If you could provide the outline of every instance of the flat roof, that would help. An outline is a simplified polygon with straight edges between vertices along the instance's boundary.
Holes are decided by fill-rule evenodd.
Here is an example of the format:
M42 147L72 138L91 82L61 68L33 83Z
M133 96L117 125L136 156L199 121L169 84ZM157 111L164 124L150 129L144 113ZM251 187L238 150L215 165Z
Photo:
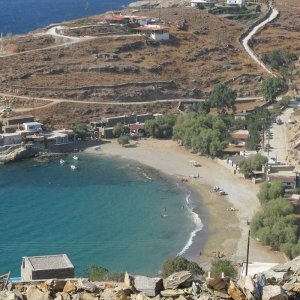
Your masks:
M74 268L73 264L71 262L66 254L61 254L57 255L38 256L28 257L23 257L23 259L28 259L32 266L33 270L44 270L57 269Z
M23 125L25 125L25 124L30 126L31 125L44 125L42 123L36 122L24 122Z
M160 25L144 25L146 26L142 26L135 28L135 30L142 31L159 31L164 30L169 31L170 28L168 26Z

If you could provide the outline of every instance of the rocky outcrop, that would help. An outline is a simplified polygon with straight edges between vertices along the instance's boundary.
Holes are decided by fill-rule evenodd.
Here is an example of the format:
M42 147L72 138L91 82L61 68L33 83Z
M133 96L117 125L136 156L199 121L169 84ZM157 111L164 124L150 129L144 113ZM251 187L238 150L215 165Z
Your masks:
M257 274L253 276L247 276L235 282L228 277L208 278L204 281L194 278L191 273L187 271L177 272L164 279L158 277L154 278L143 276L135 276L125 273L124 282L93 282L86 279L72 279L60 280L54 279L43 281L22 282L10 283L8 291L0 291L0 300L101 300L194 300L206 300L221 299L244 300L277 300L300 299L300 256L294 260L282 265L279 265L266 272Z
M0 152L0 164L8 163L8 162L20 160L33 157L37 154L37 151L31 148L26 147L22 146L17 146L19 147L12 147L3 152Z

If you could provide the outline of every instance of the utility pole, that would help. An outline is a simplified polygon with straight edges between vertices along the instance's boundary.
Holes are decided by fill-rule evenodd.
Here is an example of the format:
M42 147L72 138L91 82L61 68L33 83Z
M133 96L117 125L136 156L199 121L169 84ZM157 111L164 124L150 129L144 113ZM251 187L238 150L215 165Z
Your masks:
M250 239L250 229L248 232L247 250L246 263L246 267L245 274L247 277L248 273L248 269L249 259L249 255Z

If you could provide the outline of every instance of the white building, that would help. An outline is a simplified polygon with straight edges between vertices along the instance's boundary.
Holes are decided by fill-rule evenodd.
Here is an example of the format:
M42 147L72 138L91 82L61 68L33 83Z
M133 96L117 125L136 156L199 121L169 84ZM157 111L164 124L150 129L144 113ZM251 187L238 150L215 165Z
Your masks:
M43 131L42 126L43 124L36 122L26 122L28 123L23 123L24 131L27 132L39 132Z
M195 7L198 5L196 4L210 5L214 4L215 1L213 0L191 0L191 7Z
M141 26L137 28L134 29L140 34L150 38L156 41L167 40L169 40L169 27L164 25L156 25L152 24L154 25L149 25Z
M246 0L227 0L227 5L233 5L244 6L246 4Z

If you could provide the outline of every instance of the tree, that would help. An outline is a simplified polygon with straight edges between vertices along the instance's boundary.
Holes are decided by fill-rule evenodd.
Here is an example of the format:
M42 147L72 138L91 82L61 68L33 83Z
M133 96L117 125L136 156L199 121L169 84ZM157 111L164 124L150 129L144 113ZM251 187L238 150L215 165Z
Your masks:
M79 125L75 125L77 126L73 128L73 131L77 137L78 138L82 140L86 140L87 136L88 138L89 132L88 128L86 124L77 124Z
M151 120L147 120L145 123L144 128L145 132L149 134L151 136L158 138L168 138L172 137L173 132L173 128L175 124L176 120L176 117L172 114L168 113L168 114L161 116Z
M232 109L234 112L236 109L235 104L237 96L237 93L226 86L222 84L217 84L219 85L215 85L211 94L209 100L211 107L215 107L217 110L219 114L225 114L226 110Z
M120 136L118 139L118 143L122 145L122 147L125 145L129 144L129 137L127 136Z
M199 3L198 2L196 6L197 8L198 9L202 10L206 8L205 7L203 4Z
M89 278L90 280L94 281L102 279L105 275L107 275L109 271L106 268L92 264L84 271L85 276Z
M211 270L210 270L213 276L221 276L223 272L225 276L228 276L234 278L237 276L237 271L233 264L230 260L226 259L218 259L213 261L211 266Z
M283 80L276 77L272 77L267 79L262 82L262 92L265 99L269 101L273 102L276 100L277 96L286 91L287 90L287 86L285 82Z
M183 271L189 271L194 275L202 275L205 273L202 269L197 263L193 262L192 262L181 256L177 256L173 258L165 261L162 267L162 276L165 278L172 274L176 272Z
M268 158L264 156L262 156L259 152L258 154L252 155L248 157L240 163L239 167L241 173L248 177L251 173L253 171L259 171L261 170L263 165L268 161Z
M258 199L259 199L261 204L264 204L271 200L276 199L280 197L283 197L285 192L285 189L283 185L280 181L275 181L273 182L265 182L261 184L259 192L257 195Z
M98 266L94 264L92 265L91 265L86 269L84 271L84 276L88 278L93 281L115 281L120 282L124 280L124 273L109 272L109 270L101 266Z
M116 124L113 129L113 135L117 137L120 137L121 135L124 131L124 126L123 124L119 122L119 123Z

